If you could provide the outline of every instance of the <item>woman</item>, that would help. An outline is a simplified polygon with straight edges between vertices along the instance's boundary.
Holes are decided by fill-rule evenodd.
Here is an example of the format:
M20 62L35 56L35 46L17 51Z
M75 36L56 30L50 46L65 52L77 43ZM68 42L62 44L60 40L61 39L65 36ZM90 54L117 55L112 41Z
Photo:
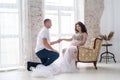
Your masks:
M81 46L85 44L87 37L87 30L85 26L82 22L77 22L75 25L75 34L71 37L73 38L67 39L62 39L60 40L71 41L71 45L70 46ZM63 54L66 50L67 49L63 49ZM75 47L75 48L76 48L77 47Z
M54 75L55 74L66 72L73 72L77 71L75 64L75 54L77 50L77 47L75 46L80 46L85 44L87 37L87 30L84 24L80 22L77 22L75 25L75 33L72 38L68 39L61 39L61 41L63 40L67 41L71 41L71 45L64 51L64 56L60 56L57 60L50 65L48 66L39 65L34 69L33 70L32 76L33 75L35 77L49 77Z

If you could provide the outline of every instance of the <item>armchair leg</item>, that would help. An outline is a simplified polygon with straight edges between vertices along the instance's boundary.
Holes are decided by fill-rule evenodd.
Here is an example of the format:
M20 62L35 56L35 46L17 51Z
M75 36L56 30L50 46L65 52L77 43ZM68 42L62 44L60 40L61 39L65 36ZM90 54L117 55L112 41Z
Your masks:
M96 67L97 61L94 61L93 63L96 70L97 70L97 65Z

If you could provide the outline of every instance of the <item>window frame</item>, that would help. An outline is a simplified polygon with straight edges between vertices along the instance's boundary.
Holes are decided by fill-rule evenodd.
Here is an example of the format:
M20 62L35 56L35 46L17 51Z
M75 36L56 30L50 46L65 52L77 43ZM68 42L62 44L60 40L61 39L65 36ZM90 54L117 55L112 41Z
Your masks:
M49 5L45 5L45 0L44 3L44 9L47 10L53 10L58 11L58 26L59 30L58 28L58 34L51 34L51 37L56 37L61 38L63 36L71 36L72 38L73 33L68 34L64 33L60 33L63 32L61 30L61 26L60 28L61 24L61 17L65 14L61 12L64 11L72 11L74 14L74 22L73 22L74 24L76 19L75 18L75 13L76 15L75 10L75 6L76 0L72 0L74 1L73 6L74 7L66 6L59 6ZM59 44L59 51L61 51L61 44ZM44 10L45 15L44 13L44 18L46 14ZM53 22L53 24L54 24L54 23Z
M21 60L22 56L22 53L21 55L22 51L22 34L21 36L22 32L21 34L22 30L22 1L24 0L16 0L16 4L11 4L13 3L7 4L9 3L0 3L0 8L6 8L17 9L18 10L17 14L18 12L18 20L19 18L18 22L19 20L18 25L19 30L17 36L16 34L4 35L3 36L0 32L0 59L1 57L1 53L2 55L1 50L1 39L12 38L10 39L17 38L19 40L19 44L18 42L19 46L19 60L18 64L13 65L11 64L6 65L8 66L4 65L0 65L4 67L4 66L7 67L12 67L21 66L22 62L21 63L22 58ZM3 12L6 13L16 13L14 12L10 11L12 12ZM0 60L0 64L1 64L1 58ZM0 30L1 32L1 28L0 26ZM1 13L1 12L0 11L0 13ZM1 68L1 67L0 66L0 68Z

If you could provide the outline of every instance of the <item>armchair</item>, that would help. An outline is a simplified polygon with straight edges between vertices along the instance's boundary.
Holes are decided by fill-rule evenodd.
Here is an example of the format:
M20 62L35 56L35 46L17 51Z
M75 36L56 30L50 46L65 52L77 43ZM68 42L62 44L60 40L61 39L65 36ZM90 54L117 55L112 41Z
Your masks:
M77 54L76 65L77 67L77 62L91 63L93 63L96 70L97 68L96 64L97 66L98 55L99 57L99 52L101 47L102 39L98 38L95 38L92 42L91 40L91 43L89 47L77 47L78 51Z

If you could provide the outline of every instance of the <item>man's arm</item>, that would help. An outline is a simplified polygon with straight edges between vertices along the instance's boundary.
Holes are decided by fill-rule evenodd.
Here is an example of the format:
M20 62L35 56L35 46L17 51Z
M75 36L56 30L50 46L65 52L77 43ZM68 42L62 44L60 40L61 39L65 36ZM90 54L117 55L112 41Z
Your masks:
M53 44L59 43L63 40L59 39L58 40L51 42L50 41L50 45L55 45Z
M48 42L46 38L43 38L42 40L45 47L53 51L58 53L58 51L57 51L51 47L51 46Z

